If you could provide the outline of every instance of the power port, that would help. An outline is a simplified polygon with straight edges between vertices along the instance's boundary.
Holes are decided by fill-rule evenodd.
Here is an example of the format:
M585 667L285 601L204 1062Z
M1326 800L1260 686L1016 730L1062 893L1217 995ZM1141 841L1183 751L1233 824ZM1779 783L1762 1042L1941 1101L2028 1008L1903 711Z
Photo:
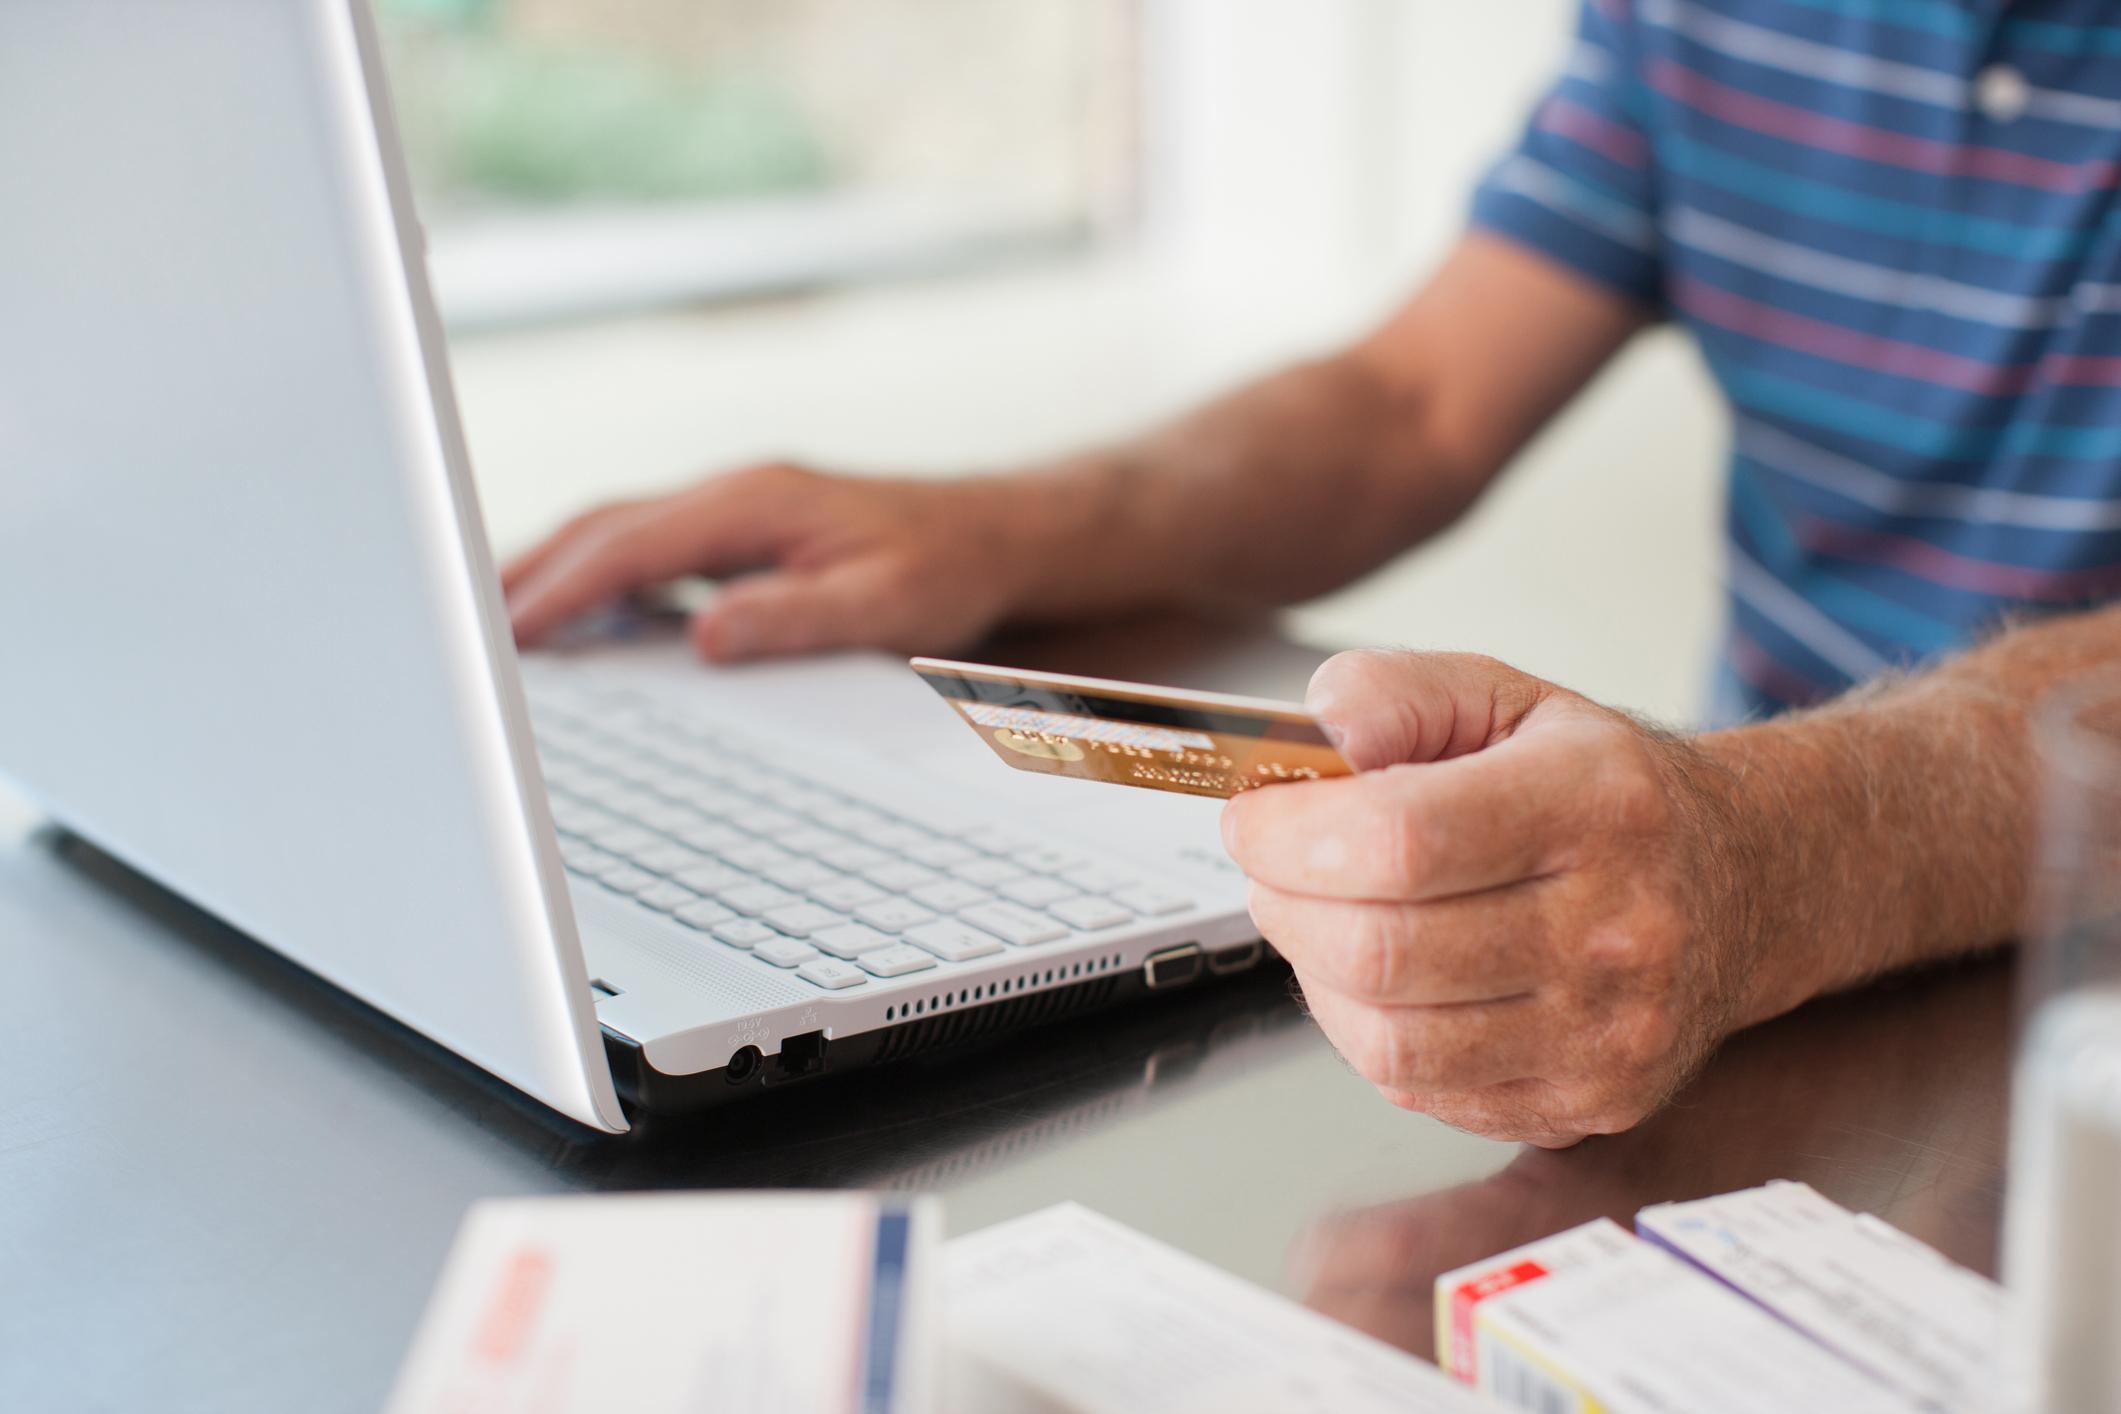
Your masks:
M1190 942L1161 950L1146 957L1143 965L1146 984L1153 989L1178 987L1194 981L1203 971L1202 951L1198 944Z
M731 1085L742 1084L756 1076L762 1067L763 1057L756 1046L745 1046L736 1051L730 1058L725 1068L725 1078Z
M767 1083L796 1079L819 1073L824 1069L826 1038L821 1030L784 1037L778 1055L772 1059L766 1079Z

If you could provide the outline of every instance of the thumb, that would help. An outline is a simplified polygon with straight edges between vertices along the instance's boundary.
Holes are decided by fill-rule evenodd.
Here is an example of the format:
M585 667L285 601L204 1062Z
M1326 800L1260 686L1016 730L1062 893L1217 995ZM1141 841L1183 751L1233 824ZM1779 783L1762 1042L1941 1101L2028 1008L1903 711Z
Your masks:
M1433 762L1477 751L1510 734L1532 709L1559 689L1490 658L1473 654L1356 650L1330 657L1313 675L1306 696L1307 708L1337 741L1343 756L1358 771L1405 762Z
M878 635L874 619L878 596L875 576L857 563L812 571L770 570L729 582L692 620L691 637L700 654L712 661L725 662L844 648L875 642Z

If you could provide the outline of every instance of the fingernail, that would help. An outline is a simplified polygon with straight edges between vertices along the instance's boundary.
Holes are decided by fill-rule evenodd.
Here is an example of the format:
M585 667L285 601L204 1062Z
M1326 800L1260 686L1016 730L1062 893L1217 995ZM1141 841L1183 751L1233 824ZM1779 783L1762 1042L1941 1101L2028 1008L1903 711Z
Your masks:
M1234 813L1237 806L1237 800L1233 799L1223 807L1220 817L1220 834L1226 852L1234 855L1236 831Z

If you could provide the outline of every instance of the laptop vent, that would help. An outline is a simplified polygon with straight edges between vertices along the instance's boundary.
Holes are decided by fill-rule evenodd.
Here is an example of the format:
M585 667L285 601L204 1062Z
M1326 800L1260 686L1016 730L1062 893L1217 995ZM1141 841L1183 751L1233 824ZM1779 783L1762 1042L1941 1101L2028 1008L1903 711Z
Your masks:
M874 1060L881 1063L999 1031L1035 1025L1105 1004L1119 988L1121 977L1114 972L1092 980L1036 992L1023 992L997 1002L966 1006L893 1028L886 1036Z

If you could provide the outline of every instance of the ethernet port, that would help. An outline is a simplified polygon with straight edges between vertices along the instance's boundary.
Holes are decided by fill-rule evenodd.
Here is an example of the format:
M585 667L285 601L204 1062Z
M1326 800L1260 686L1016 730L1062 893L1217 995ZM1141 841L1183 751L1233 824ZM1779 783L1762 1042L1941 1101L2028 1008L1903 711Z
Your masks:
M802 1078L823 1072L827 1041L821 1030L784 1037L779 1054L770 1058L765 1080L769 1084Z

